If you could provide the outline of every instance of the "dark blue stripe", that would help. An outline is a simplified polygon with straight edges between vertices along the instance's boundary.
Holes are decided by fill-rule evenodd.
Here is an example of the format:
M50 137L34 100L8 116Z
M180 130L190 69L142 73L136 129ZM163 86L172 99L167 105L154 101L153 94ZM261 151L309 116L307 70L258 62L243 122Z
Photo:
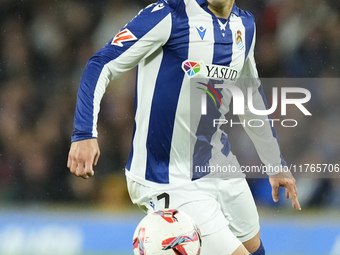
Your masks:
M185 74L181 67L181 63L188 58L189 36L189 32L184 35L177 32L189 31L188 18L185 12L181 13L177 13L175 18L173 15L173 28L178 29L171 31L169 42L163 47L163 57L155 87L151 108L147 141L146 147L147 151L147 158L145 179L150 181L160 183L169 183L169 166L171 146L174 125L177 107L183 79Z
M251 13L243 11L240 10L240 11L242 22L245 28L245 59L247 58L250 50L254 35L255 29L255 23L253 15Z
M263 86L261 84L259 88L258 89L258 90L261 95L266 108L267 109L269 109L267 101L263 90ZM273 136L276 138L279 148L280 149L277 133L275 127L271 125L271 128ZM280 151L281 163L282 166L286 166L286 163L281 153L281 149ZM268 119L271 120L271 115L268 115Z
M226 66L230 66L231 61L233 52L232 53L233 41L233 31L231 31L229 24L229 20L225 31L221 31L220 26L216 17L213 17L214 27L214 36L215 42L214 47L213 64L218 65ZM220 19L224 24L227 20L225 19ZM222 32L226 34L223 38Z
M181 68L181 66L171 61L172 52L168 50L164 50L163 59L156 84L151 109L147 142L147 157L146 174L145 178L150 181L161 183L169 183L169 165L171 145L173 131L177 105L184 73ZM166 81L170 80L172 81L171 86Z

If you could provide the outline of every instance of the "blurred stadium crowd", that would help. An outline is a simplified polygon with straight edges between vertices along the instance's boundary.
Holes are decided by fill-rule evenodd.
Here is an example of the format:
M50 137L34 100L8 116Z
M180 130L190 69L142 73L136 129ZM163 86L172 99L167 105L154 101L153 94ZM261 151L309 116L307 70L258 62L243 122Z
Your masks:
M124 167L130 147L133 119L134 69L110 84L103 100L98 126L100 135L99 140L102 154L96 170L96 177L86 181L72 176L66 167L67 157L73 125L73 115L80 76L88 58L104 45L130 20L144 7L152 1L128 0L0 0L0 203L35 202L51 203L55 202L90 203L118 207L130 205L130 201L126 192L124 176ZM256 57L260 77L285 77L336 78L340 73L340 2L336 0L236 0L238 6L254 13L257 23L257 40ZM339 109L340 83L330 79L330 85L312 87L318 96L311 106L313 110L313 117L301 119L298 133L294 134L278 126L278 132L283 154L288 163L340 163ZM301 181L300 197L304 207L323 206L340 207L340 179L310 179ZM259 203L273 205L266 202L271 193L262 194L259 190L263 184L261 180L249 180ZM244 133L230 134L232 144L239 143L235 148L235 155L241 154L250 141L243 141ZM241 159L248 163L259 161L255 152L253 158Z

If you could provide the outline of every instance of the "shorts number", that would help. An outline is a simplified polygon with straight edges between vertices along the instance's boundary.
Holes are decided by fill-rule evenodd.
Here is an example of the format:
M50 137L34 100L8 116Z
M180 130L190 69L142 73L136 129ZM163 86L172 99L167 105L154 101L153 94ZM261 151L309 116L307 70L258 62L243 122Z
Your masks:
M168 193L165 192L157 196L157 199L158 201L164 198L165 200L165 204L164 208L167 209L169 209L170 199L170 197Z

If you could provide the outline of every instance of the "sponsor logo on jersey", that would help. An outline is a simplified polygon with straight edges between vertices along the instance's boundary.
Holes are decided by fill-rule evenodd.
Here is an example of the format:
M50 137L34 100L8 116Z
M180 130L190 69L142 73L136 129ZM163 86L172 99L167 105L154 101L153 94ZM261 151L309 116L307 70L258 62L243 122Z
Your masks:
M200 27L196 27L197 30L202 40L203 40L206 32L206 28L205 28L201 26Z
M240 50L241 50L245 47L244 46L242 38L242 33L239 29L236 33L236 42Z
M124 42L132 41L137 40L137 38L129 29L125 28L125 29L118 33L113 39L111 43L112 45L116 45L117 46L122 47Z
M192 77L197 74L201 69L202 64L203 66L203 62L196 62L187 60L182 63L182 69L186 72L189 77Z
M212 65L204 64L204 62L202 61L198 61L200 62L187 60L182 63L182 68L184 71L190 78L195 76L199 76L208 78L223 79L233 81L235 81L238 76L238 71L229 67L217 65Z

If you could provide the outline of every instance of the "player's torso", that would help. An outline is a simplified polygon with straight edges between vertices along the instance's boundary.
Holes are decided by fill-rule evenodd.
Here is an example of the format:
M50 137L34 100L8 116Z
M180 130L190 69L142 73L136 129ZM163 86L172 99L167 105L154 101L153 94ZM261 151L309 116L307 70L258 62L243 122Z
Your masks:
M200 76L205 78L234 80L238 78L244 65L254 35L254 23L252 19L246 20L250 24L245 24L245 20L240 16L237 8L233 7L233 12L228 20L218 18L204 9L194 0L183 0L177 11L171 14L171 32L168 40L159 51L154 53L139 66L138 72L136 122L136 127L131 155L127 166L128 170L132 169L132 173L155 183L172 183L184 178L190 179L191 166L196 140L196 130L199 124L199 113L195 112L195 117L198 121L194 124L190 123L193 118L193 114L190 108L191 94L190 89L191 79ZM184 68L186 63L200 63L200 68ZM150 75L158 75L154 84L150 83ZM228 148L228 142L225 138L219 146ZM148 66L156 67L157 69L152 68L152 74ZM222 138L217 138L219 144ZM228 154L228 150L224 150Z

